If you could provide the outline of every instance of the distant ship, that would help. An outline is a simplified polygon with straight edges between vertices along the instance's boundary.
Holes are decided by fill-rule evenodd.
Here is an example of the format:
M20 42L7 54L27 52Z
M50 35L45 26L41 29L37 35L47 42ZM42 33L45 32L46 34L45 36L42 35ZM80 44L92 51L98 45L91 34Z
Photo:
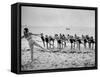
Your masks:
M70 28L66 28L66 30L70 30Z

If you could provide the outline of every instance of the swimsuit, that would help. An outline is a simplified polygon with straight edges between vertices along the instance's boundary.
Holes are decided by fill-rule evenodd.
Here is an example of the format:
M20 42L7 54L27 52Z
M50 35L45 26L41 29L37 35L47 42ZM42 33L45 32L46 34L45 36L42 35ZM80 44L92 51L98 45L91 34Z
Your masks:
M61 44L61 40L59 38L58 43Z
M42 41L45 41L44 37L42 35L41 37Z
M48 44L49 40L48 37L47 39L46 37L45 39Z
M25 38L28 40L29 44L30 47L34 46L32 45L36 43L35 42L32 38L32 36L28 33Z

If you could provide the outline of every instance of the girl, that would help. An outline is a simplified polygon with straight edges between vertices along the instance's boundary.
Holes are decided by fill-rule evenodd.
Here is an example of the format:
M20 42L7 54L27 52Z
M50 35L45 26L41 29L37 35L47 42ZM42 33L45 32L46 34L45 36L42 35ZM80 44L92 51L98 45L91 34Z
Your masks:
M32 35L37 36L41 36L41 34L34 34L29 32L28 28L24 28L24 36L21 37L26 39L27 39L27 40L29 44L29 46L31 50L31 60L33 63L33 58L34 46L35 45L43 49L44 51L44 48L43 48L32 39Z
M45 36L46 46L48 50L49 39L48 35Z
M43 43L43 44L45 48L45 36L44 38L43 33L41 33L41 39Z

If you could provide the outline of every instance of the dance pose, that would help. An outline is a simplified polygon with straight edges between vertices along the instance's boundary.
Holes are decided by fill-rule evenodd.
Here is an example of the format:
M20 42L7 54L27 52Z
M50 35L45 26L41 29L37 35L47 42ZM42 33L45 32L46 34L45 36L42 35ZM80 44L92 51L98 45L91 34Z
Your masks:
M24 36L21 37L26 39L27 39L27 40L29 44L29 46L31 50L31 60L33 63L33 58L34 46L37 46L43 49L44 51L44 48L39 45L39 44L35 42L36 41L32 39L32 35L35 36L39 36L40 38L41 34L36 34L30 33L28 28L24 28Z

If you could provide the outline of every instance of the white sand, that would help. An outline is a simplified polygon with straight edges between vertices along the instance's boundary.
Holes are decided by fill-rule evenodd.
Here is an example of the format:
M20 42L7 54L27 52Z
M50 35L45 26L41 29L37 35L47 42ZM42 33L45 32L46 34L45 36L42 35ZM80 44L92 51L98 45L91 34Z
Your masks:
M70 46L71 45L66 45L68 46L60 51L57 51L57 49L55 49L51 51L49 50L50 51L45 51L37 47L34 48L34 52L33 57L34 55L34 60L31 64L31 57L30 50L28 44L28 42L24 39L22 42L22 49L21 53L23 54L21 55L22 63L21 61L22 68L20 69L25 70L37 70L46 69L50 69L65 68L72 68L76 67L74 68L81 67L91 67L95 65L95 52L94 50L86 49L85 49L82 47L80 51L76 48L77 49L72 49L71 51ZM42 46L42 42L40 45Z

